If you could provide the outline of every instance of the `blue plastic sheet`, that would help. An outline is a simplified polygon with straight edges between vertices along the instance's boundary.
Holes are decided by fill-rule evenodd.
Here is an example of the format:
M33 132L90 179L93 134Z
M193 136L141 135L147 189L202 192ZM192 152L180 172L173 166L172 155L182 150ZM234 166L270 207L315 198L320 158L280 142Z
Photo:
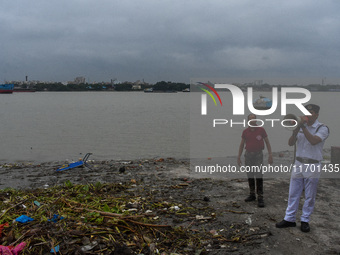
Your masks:
M59 252L59 247L60 249L59 245L58 245L53 248L55 249L52 248L50 252L52 253L57 252Z
M51 222L55 223L60 220L63 220L64 218L64 217L57 215L59 214L54 214L52 218L47 221L51 221Z
M22 215L17 218L15 220L20 223L26 223L34 220L34 219L29 217L25 215Z

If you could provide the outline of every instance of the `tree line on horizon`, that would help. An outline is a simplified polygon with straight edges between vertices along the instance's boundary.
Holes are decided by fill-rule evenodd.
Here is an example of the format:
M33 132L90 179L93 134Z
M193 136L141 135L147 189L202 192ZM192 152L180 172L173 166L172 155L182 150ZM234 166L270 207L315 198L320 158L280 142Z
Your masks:
M37 91L142 91L148 88L153 88L153 90L172 91L181 91L185 89L190 87L190 84L161 81L153 85L147 84L140 84L140 88L135 86L134 84L128 82L112 85L105 84L101 83L91 84L86 83L76 84L69 84L65 85L59 82L57 83L48 83L50 84L43 83L39 83L31 87Z
M35 85L30 85L29 88L38 91L103 91L143 91L144 89L151 88L156 91L181 91L187 88L190 88L190 84L180 83L168 81L161 81L154 84L141 84L136 87L136 84L129 82L125 82L118 84L111 85L102 82L93 84L84 83L78 84L68 84L66 85L60 82L52 83L38 83ZM263 90L270 91L273 86L278 88L285 87L304 87L313 91L340 91L340 85L331 85L311 84L306 86L296 85L272 85L265 83L266 84L251 86L258 90ZM27 88L27 85L22 85L14 84L18 87ZM245 88L252 85L242 85L239 87Z

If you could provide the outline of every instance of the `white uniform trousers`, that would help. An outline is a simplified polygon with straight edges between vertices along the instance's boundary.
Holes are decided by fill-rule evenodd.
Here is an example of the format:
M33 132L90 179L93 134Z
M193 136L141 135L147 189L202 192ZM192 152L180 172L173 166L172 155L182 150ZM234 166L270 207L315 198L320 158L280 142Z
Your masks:
M288 205L286 211L285 220L291 222L296 222L296 214L298 210L300 198L304 188L305 192L305 201L302 209L301 222L309 222L310 215L311 215L314 209L316 195L317 191L317 187L320 176L321 170L321 164L305 164L295 160L295 165L292 169L289 192Z

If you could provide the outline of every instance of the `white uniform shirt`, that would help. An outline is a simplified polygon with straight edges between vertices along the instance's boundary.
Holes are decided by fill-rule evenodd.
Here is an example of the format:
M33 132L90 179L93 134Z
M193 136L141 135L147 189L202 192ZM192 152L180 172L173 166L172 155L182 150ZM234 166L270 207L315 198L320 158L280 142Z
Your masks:
M313 145L308 141L303 132L301 128L297 136L297 144L296 155L297 157L306 158L312 159L320 161L323 159L323 148L325 141L329 135L328 127L324 126L320 127L316 134L316 131L320 125L323 125L317 120L310 126L306 125L307 130L314 136L315 135L321 138L321 142L315 145Z

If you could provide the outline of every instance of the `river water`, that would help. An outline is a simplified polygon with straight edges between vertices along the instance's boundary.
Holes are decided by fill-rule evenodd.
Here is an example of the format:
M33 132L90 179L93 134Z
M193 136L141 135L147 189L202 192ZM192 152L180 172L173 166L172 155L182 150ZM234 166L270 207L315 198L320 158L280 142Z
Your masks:
M132 92L37 92L33 93L26 93L0 94L1 137L0 148L0 161L36 161L41 162L81 158L87 152L93 153L90 159L131 159L157 157L166 157L187 158L189 154L189 120L188 93L154 93Z
M0 94L1 135L0 140L0 162L25 161L41 162L61 160L76 160L84 156L88 151L94 154L90 157L97 160L116 159L131 159L161 157L190 158L190 93L101 92L37 92L33 93L26 93ZM331 134L324 147L340 146L340 139L338 132L340 125L340 109L338 100L340 93L321 92L312 94L312 102L321 105L320 120L330 126ZM266 129L274 151L291 150L287 143L288 133L283 133L282 129ZM226 130L227 143L224 147L223 155L232 156L237 154L242 129L235 129L231 132Z

